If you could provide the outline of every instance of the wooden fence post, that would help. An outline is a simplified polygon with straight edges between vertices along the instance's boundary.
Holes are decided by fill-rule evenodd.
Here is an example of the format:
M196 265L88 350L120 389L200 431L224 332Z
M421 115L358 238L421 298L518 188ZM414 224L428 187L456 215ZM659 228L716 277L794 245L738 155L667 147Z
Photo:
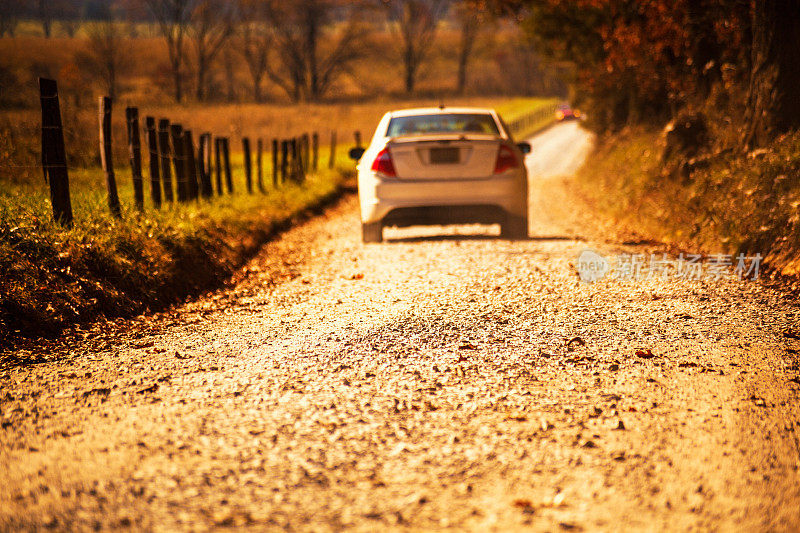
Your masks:
M298 175L299 171L298 166L298 158L299 154L297 138L295 137L290 140L290 144L289 148L291 164L290 165L290 175L292 180L296 182L298 181Z
M300 157L302 165L301 166L303 173L303 178L310 169L310 138L308 133L301 134L300 141L301 157Z
M170 124L170 130L172 145L172 158L176 179L177 202L187 202L187 188L185 164L185 145L183 139L183 127L179 124Z
M160 173L157 135L155 118L151 116L147 116L145 120L145 129L149 155L149 165L151 189L151 198L155 209L159 209L161 205L161 196Z
M361 139L361 132L357 129L354 133L354 135L356 147L360 148L362 140Z
M337 133L334 129L332 132L331 130L330 151L330 155L328 163L328 168L333 169L335 165L336 150L337 138Z
M292 146L292 155L294 166L293 178L298 184L305 181L305 173L306 163L304 159L304 147L303 136L293 139Z
M132 178L134 190L134 194L135 206L138 211L144 211L144 195L143 180L141 164L141 150L138 108L134 107L126 107L126 120L130 163L132 172Z
M113 216L121 219L121 208L116 183L113 165L113 159L111 129L112 105L112 101L110 97L103 96L99 98L99 117L100 127L99 131L101 162L106 179L108 199L108 206Z
M158 133L157 131L159 157L161 169L161 176L163 185L164 199L169 202L174 202L171 170L170 165L170 161L172 156L170 142L170 124L168 119L160 119L158 122Z
M312 168L315 173L318 169L319 143L319 134L315 131L312 135Z
M273 188L278 188L279 168L279 156L278 152L279 148L279 144L277 139L272 139L271 149L272 161L272 178Z
M209 193L209 197L213 197L214 189L213 191L212 175L213 157L212 138L212 134L207 132L205 135L207 136L206 169L208 181L207 185Z
M188 187L187 188L188 197L193 200L197 199L199 194L196 154L191 130L184 130L183 134L184 150L184 157Z
M229 194L233 194L234 190L231 168L230 157L229 138L223 138L223 142L222 149L223 147L224 164L225 176L227 188Z
M223 195L222 174L222 165L223 165L221 156L222 144L222 139L219 137L215 137L214 140L215 162L216 184L217 195Z
M203 133L200 137L200 145L198 158L201 189L202 197L209 198L213 196L213 187L211 179L211 166L212 162L211 153L211 133Z
M68 171L64 143L57 84L55 80L39 78L40 98L42 113L42 163L45 180L49 185L51 202L54 221L68 227L73 225L73 217L69 187Z
M245 136L242 140L243 150L243 158L244 170L246 182L246 187L248 194L252 194L253 191L252 186L252 163L251 158L250 139Z
M285 183L287 177L288 165L288 155L289 149L288 140L285 139L281 141L281 163L280 168L281 180L281 184Z
M257 142L257 155L256 159L257 163L256 165L257 171L257 185L260 192L264 194L265 190L263 180L263 150L264 152L263 139L258 137Z

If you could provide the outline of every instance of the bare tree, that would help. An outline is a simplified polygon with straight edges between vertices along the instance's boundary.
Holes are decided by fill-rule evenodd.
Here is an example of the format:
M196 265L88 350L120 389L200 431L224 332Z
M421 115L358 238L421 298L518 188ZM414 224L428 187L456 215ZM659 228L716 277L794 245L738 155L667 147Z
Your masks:
M109 16L103 20L90 23L87 28L88 38L87 48L76 55L76 62L101 82L105 93L113 99L117 97L119 88L119 78L121 71L129 66L129 57L125 49L125 43L120 34L114 20Z
M180 103L183 98L183 67L185 60L184 40L191 13L195 0L145 0L156 20L161 34L167 42L169 60L174 82L174 93L176 101Z
M223 62L225 71L226 87L226 100L229 102L233 102L237 100L236 88L235 55L233 52L231 45L223 47Z
M77 32L81 25L81 21L78 19L65 19L60 20L59 24L69 38L74 38Z
M208 73L214 60L233 31L232 14L229 3L223 0L199 0L192 12L189 27L189 35L193 42L196 62L196 96L199 101L204 101L207 95Z
M400 37L401 51L405 74L405 88L408 93L412 93L415 88L420 67L424 62L433 43L439 23L446 13L449 6L449 0L382 0L390 21Z
M0 0L0 37L7 35L13 38L18 23L21 9L16 0Z
M455 6L454 12L460 33L458 56L457 93L464 94L466 87L469 62L473 52L477 38L483 24L488 22L491 14L484 1L480 0L461 0Z
M266 64L267 74L272 82L285 91L293 101L299 101L303 97L307 79L307 75L305 67L305 59L302 47L302 30L298 22L291 17L293 10L291 5L282 5L280 6L271 6L270 16L275 34L275 47L277 51L277 63L280 68L275 68L268 59Z
M68 37L73 38L76 34L81 25L80 6L74 2L59 0L55 2L54 12L59 22L59 26L64 30ZM108 6L104 9L111 10Z
M270 4L269 14L274 30L275 41L280 69L275 69L267 62L267 73L271 80L286 91L296 101L305 98L315 100L323 97L341 75L347 71L352 63L361 56L361 46L367 32L359 17L359 5L333 0L299 0L294 2L274 2ZM320 45L324 42L326 54Z
M239 27L240 41L240 51L247 64L253 86L253 97L256 102L263 101L262 83L267 71L269 56L269 50L273 41L273 32L268 23L269 18L265 4L260 0L239 0L238 6L241 19Z
M50 0L38 0L36 13L42 27L45 38L51 38L53 19L54 14L53 11L54 3Z

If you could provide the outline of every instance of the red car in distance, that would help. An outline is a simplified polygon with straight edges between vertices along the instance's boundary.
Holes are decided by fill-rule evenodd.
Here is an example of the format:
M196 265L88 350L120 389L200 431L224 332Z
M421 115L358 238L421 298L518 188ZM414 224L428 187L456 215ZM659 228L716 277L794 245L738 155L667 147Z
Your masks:
M579 110L571 108L570 104L560 104L555 112L556 118L559 121L576 120L581 118L581 113Z

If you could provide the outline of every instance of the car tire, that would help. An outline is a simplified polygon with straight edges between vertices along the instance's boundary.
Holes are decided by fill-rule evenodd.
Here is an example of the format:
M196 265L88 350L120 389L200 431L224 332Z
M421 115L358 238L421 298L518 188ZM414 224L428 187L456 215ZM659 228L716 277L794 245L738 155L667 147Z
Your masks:
M382 234L382 223L380 222L362 223L362 241L365 243L379 243L383 241Z
M528 233L528 218L523 216L509 215L506 220L501 226L501 237L516 240L524 240L529 238Z

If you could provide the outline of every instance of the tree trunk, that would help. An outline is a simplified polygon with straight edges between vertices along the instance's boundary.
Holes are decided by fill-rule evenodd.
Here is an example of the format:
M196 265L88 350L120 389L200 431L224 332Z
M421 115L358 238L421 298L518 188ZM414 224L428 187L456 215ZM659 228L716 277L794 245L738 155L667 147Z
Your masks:
M52 20L51 8L48 2L51 0L39 0L38 5L38 13L42 27L45 38L51 38Z
M206 86L206 71L207 69L205 59L201 54L202 52L198 52L197 74L197 78L196 97L199 102L204 102L206 94L205 90Z
M467 80L467 72L469 60L474 46L474 41L477 36L478 24L475 19L462 20L461 34L458 63L457 93L462 94L465 92Z
M410 94L413 93L415 87L416 69L417 66L413 56L414 56L413 52L410 48L406 50L404 61L405 65L405 86L406 92Z
M254 74L252 78L253 82L253 95L255 103L262 103L263 99L262 93L261 89L262 77Z
M182 103L182 83L181 76L180 67L173 67L175 97L176 103Z
M226 74L226 99L228 102L232 102L236 100L235 87L235 73L232 53L229 47L226 47L223 52L224 65Z
M467 69L468 61L468 56L463 47L459 56L458 66L458 70L457 89L458 94L464 94L466 86Z
M747 127L744 139L745 147L749 149L767 144L776 136L800 126L800 98L796 95L800 81L800 4L793 0L756 0L754 4L753 28L752 69L746 112Z
M307 23L306 34L306 50L309 72L310 92L312 100L317 100L320 95L319 78L317 54L318 34L317 21L314 13L308 15L309 19Z

